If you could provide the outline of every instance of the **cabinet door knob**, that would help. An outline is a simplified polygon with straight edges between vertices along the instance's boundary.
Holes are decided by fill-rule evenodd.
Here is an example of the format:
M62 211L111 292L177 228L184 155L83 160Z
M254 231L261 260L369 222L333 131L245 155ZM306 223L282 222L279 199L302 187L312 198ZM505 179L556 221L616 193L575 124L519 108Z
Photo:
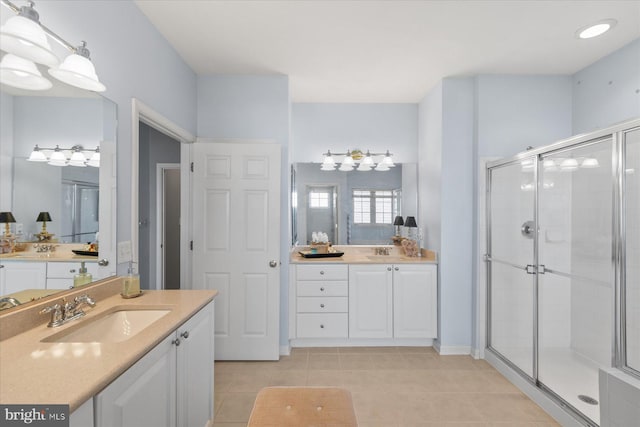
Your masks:
M179 335L185 339L187 339L189 336L189 332L187 331L185 331L183 332Z
M320 275L324 275L326 273L324 271L320 271Z
M320 291L325 291L325 289L326 288L322 287L321 286Z
M181 345L180 344L180 340L181 339L177 338L176 339L171 342L171 343L176 345L177 346Z
M387 271L391 271L393 269L391 267L387 267Z
M324 325L322 323L320 326L321 329L324 329Z
M326 306L324 304L320 304L320 307L323 308Z
M107 266L109 265L109 261L106 259L102 259L98 261L98 265L101 266Z
M74 269L70 269L69 271L70 273L74 273L77 271Z
M395 267L395 271L399 271L399 267Z

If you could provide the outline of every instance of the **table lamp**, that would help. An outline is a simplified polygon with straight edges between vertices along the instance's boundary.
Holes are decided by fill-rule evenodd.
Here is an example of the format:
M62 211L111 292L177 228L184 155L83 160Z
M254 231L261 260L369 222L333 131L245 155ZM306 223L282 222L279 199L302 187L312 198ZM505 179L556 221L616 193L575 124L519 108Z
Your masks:
M5 225L5 236L10 236L11 234L10 227L10 223L14 223L16 222L15 218L11 212L0 212L0 223L4 223Z

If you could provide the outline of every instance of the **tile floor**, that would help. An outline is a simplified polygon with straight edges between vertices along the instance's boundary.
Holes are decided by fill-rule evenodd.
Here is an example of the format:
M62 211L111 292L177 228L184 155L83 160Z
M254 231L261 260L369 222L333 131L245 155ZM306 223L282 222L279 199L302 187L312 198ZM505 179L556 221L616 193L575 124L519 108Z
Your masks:
M359 427L423 427L448 426L471 427L535 427L560 426L552 418L483 360L475 360L469 356L441 356L430 347L342 347L338 348L294 348L290 356L284 356L277 362L215 362L215 427L235 427L246 426L257 392L265 386L339 386L351 391Z

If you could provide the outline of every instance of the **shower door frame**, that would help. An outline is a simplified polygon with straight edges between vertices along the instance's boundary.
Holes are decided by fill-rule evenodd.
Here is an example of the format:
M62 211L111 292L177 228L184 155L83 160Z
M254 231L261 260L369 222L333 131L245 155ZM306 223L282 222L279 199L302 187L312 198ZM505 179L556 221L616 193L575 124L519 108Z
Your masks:
M592 426L598 426L560 396L540 382L538 365L539 359L539 309L538 305L539 289L539 274L544 274L544 266L539 265L539 197L540 159L542 155L592 145L610 137L612 146L612 175L611 180L612 192L612 259L613 273L612 318L611 366L624 372L637 377L637 373L626 366L625 323L625 303L624 299L625 283L625 219L623 190L624 186L624 135L640 127L640 119L634 119L603 129L569 138L546 146L528 150L510 157L487 162L485 172L486 186L485 199L486 251L483 257L486 265L485 338L485 350L501 361L526 381L579 422ZM491 171L496 168L523 161L532 158L534 162L534 225L536 232L534 236L534 254L532 258L534 279L533 324L533 377L529 375L491 346L491 238L492 234L491 221Z

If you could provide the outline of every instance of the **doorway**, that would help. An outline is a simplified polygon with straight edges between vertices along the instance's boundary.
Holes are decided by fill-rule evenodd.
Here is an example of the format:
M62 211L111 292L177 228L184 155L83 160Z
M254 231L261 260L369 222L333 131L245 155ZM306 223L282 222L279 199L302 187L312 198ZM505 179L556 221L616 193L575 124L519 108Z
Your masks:
M157 187L156 192L157 196L156 221L157 226L156 233L157 250L156 257L156 272L159 289L180 289L180 229L181 225L180 196L181 171L179 163L163 163L157 164L156 177Z
M165 289L165 285L169 283L168 289L180 289L180 250L179 240L180 232L179 225L180 175L181 145L179 141L144 123L139 123L139 149L138 168L139 172L138 191L139 218L138 225L139 232L138 253L138 269L142 286L147 289ZM158 170L162 171L165 165L173 165L171 170L177 170L178 180L178 186L172 185L166 185L164 173L159 175ZM172 273L177 271L177 275L171 275L169 282L165 282L165 251L167 247L177 245L177 251L170 250ZM177 223L177 241L164 242L165 232L165 219L172 223ZM178 209L170 209L169 218L162 214L161 206L165 204L166 198L177 204ZM169 233L170 238L175 237L175 226ZM174 217L177 211L177 221Z

